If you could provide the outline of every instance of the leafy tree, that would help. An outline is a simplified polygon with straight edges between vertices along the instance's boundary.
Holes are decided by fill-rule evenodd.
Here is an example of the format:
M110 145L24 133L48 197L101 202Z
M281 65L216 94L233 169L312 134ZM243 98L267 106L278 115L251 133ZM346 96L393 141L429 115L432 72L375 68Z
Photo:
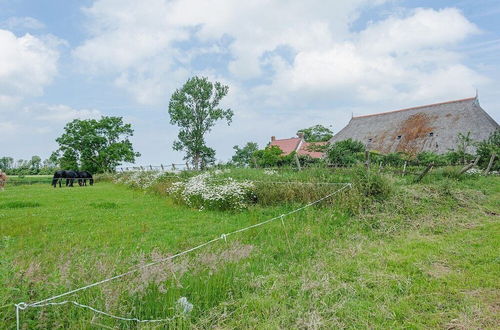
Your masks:
M215 157L215 150L206 146L205 140L205 136L212 128L218 120L225 119L230 125L234 112L230 109L223 109L218 106L223 97L227 95L229 87L218 82L212 83L205 77L192 77L185 83L181 89L177 89L171 97L168 110L171 124L179 126L180 130L178 136L178 140L174 142L173 149L179 151L185 151L186 154L184 159L191 161L195 169L204 168L208 164L214 161Z
M134 162L136 157L140 156L139 152L135 152L129 139L133 134L133 130L130 124L124 124L122 117L108 117L104 116L99 120L92 119L86 120L82 120L76 119L66 124L64 134L55 140L59 143L59 148L51 157L52 159L57 158L60 167L66 169L75 169L80 168L94 173L107 172L112 172L123 162Z
M299 130L298 133L302 133L304 134L304 138L306 142L322 142L329 141L333 136L333 131L328 128L321 125L316 125L311 127Z
M477 148L477 155L481 157L479 161L479 165L484 168L487 168L490 158L493 153L497 155L492 166L491 170L496 171L500 171L500 159L499 161L500 153L500 130L496 130L496 131L492 133L487 139L478 143Z
M365 147L362 142L350 139L339 141L330 145L327 150L327 157L330 163L338 165L352 165L358 162L359 158L359 153L365 152Z
M14 159L11 157L1 157L0 160L0 169L7 172L7 170L12 169L14 165Z
M235 150L235 155L232 156L232 162L238 166L253 166L254 164L255 159L254 154L258 149L258 147L257 143L253 142L249 142L242 148L241 148L237 145L232 148Z

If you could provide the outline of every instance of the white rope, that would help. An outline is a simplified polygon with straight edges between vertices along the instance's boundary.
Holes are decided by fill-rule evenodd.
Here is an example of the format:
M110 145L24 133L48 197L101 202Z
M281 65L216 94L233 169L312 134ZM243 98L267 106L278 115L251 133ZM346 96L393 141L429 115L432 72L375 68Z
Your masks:
M27 306L23 308L20 305L18 309L23 310L29 307L41 307L59 305L72 304L79 307L88 309L96 313L100 314L116 319L126 321L134 321L142 323L146 323L163 322L171 321L175 318L153 319L147 319L129 318L118 316L102 311L90 306L82 304L78 302L74 301L64 301L60 302L53 302L44 304L40 304L35 306Z
M51 301L71 294L97 286L105 283L131 274L139 270L167 261L194 251L220 240L225 240L226 242L228 236L243 232L263 225L278 219L282 219L287 216L291 215L316 204L346 189L352 187L352 183L347 183L341 188L317 200L289 212L247 227L236 230L225 234L194 247L176 254L135 268L129 271L76 289L54 296L42 300L34 303L28 303L22 302L15 304L16 308L16 315L17 329L20 326L19 315L20 310L24 310L30 307L40 307L52 305L59 305L71 303L77 306L90 309L98 313L121 320L143 322L160 322L170 319L150 320L140 320L136 318L125 318L112 315L89 306L72 301L65 301L58 303L48 303Z

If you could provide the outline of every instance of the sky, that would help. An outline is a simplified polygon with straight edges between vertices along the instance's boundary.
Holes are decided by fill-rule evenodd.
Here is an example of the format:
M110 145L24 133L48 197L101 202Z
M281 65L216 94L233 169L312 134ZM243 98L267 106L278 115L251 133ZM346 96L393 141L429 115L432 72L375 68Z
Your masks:
M168 104L171 94L190 77L197 75L227 84L230 91L221 104L235 112L232 124L218 123L207 136L207 144L215 150L218 161L228 161L234 153L233 146L252 141L264 147L273 135L279 138L293 137L299 129L322 123L337 133L354 116L471 97L478 91L481 106L500 123L500 3L496 0L449 1L439 0L322 0L252 0L243 2L231 0L0 0L0 155L29 160L33 154L46 158L57 148L55 139L63 133L64 124L76 118L85 119L103 116L121 116L136 129L132 141L135 149L142 154L135 163L141 165L157 165L183 162L183 154L171 149L179 129L169 123Z

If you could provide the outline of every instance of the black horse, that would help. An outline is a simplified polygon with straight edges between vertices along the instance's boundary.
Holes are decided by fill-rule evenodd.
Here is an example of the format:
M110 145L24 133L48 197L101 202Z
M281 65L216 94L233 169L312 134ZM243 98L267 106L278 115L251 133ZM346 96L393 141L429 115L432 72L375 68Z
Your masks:
M65 171L66 173L66 186L74 187L73 186L74 181L78 178L78 173L79 172L70 170L71 171Z
M81 186L86 186L87 184L87 179L89 180L89 184L92 186L94 182L93 178L91 173L87 171L79 171L78 174L78 184Z
M58 182L60 188L61 186L62 179L66 178L66 172L68 171L60 170L55 172L52 180L52 184L55 189L57 185Z

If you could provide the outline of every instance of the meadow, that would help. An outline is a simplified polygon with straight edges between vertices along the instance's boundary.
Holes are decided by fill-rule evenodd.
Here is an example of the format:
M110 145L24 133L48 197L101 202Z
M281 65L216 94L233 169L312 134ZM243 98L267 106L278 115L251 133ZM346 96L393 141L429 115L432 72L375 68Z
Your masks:
M306 185L280 184L275 182L298 181L313 183L353 182L354 188L278 221L234 235L196 251L64 298L122 317L145 319L171 319L160 323L143 323L116 320L70 304L27 309L20 314L22 328L72 328L77 329L128 328L303 328L495 328L499 323L500 279L500 177L472 175L457 177L435 170L417 185L408 177L375 174L369 183L353 169L286 171L264 174L262 170L234 169L221 177L265 181L256 186L257 202L242 210L202 210L180 204L165 193L173 179L165 177L146 189L133 188L101 178L93 187L53 188L47 184L13 185L0 194L0 323L2 328L15 328L15 303L38 301L127 271L136 266L159 260L227 233L291 211L338 188L333 185ZM177 301L183 297L193 306L188 312Z

